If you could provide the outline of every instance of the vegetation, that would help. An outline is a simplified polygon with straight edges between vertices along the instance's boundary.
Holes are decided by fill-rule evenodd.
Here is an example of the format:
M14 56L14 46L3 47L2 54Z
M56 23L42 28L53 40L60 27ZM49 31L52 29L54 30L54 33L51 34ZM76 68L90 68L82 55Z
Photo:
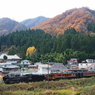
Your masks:
M95 77L93 77L91 78L74 79L70 79L72 80L67 79L55 81L48 81L50 82L46 81L36 82L27 83L11 84L7 84L9 85L2 83L0 83L1 84L0 87L0 95L95 95Z
M90 23L89 22L87 27L88 31L93 31L91 32L95 33L95 24Z
M65 30L69 28L73 28L79 32L84 34L88 34L89 33L87 27L88 23L90 23L95 24L95 10L92 10L86 7L81 7L83 8L76 8L68 10L59 15L55 16L55 17L48 20L40 24L33 27L33 29L41 29L48 33L52 35L55 35L64 34ZM88 29L92 30L92 31L93 33L93 28L94 30L93 25L91 25L92 27L92 29L90 28ZM91 31L89 32L91 33ZM95 31L94 32L95 34Z
M34 63L34 62L38 62L43 60L43 62L49 62L47 61L54 62L58 62L66 64L66 60L67 60L73 57L73 58L77 58L79 61L80 62L85 59L90 58L95 59L95 36L89 35L85 35L78 33L75 29L71 28L66 30L64 35L60 35L56 37L57 36L52 36L48 34L41 30L33 30L19 31L3 36L5 35L0 36L0 51L6 50L7 48L8 54L18 54L21 58L25 59L29 59L30 60ZM92 28L92 25L90 24L88 24L89 31L90 29L90 25ZM27 52L28 49L28 54ZM30 49L31 48L33 49Z

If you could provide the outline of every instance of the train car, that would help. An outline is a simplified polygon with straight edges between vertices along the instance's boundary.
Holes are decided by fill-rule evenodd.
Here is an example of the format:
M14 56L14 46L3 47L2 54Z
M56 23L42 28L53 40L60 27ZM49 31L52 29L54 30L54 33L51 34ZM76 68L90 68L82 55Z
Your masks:
M95 76L95 72L74 72L76 73L72 72L74 73L57 73L53 74L55 73L51 74L47 75L49 74L46 75L46 80L52 80L61 79L65 79L78 78L82 78Z
M95 72L93 71L91 72L83 72L83 77L90 77L95 76Z
M76 78L76 73L53 73L51 74L47 74L46 76L46 80L54 80L59 79L72 78Z

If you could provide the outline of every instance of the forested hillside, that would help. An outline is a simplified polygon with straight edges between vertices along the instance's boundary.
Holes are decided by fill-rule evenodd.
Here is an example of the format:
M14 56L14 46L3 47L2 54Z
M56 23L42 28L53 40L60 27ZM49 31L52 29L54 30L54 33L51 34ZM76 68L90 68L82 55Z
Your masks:
M74 57L78 58L79 61L85 60L87 58L94 58L95 60L95 36L90 35L86 35L80 34L74 29L73 28L65 31L64 35L60 35L56 37L57 36L52 36L46 33L42 30L29 30L23 31L25 30L15 32L7 35L4 35L0 36L0 52L4 51L6 49L8 50L8 54L17 54L24 59L29 59L33 62L43 61L44 62L50 61L51 62L61 62L65 64L67 59ZM36 52L35 54L30 56L26 56L26 52L27 48L31 47L34 46L36 50ZM88 27L89 29L94 25L89 25Z
M55 16L55 17L48 20L40 24L33 27L32 29L41 29L48 33L52 35L55 35L64 34L65 30L68 29L73 28L78 32L85 34L88 34L89 33L87 29L87 25L90 23L95 24L95 11L85 7L81 8L76 8L68 10L59 15ZM93 33L91 30L90 33Z

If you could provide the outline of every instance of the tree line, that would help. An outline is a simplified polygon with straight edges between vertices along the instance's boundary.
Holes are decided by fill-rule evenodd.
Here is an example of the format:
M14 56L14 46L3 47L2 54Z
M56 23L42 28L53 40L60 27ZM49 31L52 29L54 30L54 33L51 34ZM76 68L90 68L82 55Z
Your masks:
M7 35L4 35L0 36L0 50L1 52L5 49L7 48L8 52L8 54L17 54L23 59L28 59L32 61L33 63L36 62L42 61L45 62L58 62L66 64L66 60L69 60L71 58L77 58L79 61L80 63L83 59L84 60L88 58L92 58L95 59L95 36L88 35L84 35L77 32L75 29L71 28L72 29L67 29L64 34L64 35L53 36L51 35L46 33L42 30L36 29L38 30L25 30L17 31ZM26 56L26 52L27 48L32 47L30 46L34 46L36 48L37 52L32 56Z

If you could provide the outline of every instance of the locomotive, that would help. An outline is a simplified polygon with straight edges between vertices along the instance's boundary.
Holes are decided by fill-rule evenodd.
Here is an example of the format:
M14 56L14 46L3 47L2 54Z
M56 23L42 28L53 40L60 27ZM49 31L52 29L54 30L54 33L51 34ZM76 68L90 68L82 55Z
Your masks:
M4 83L7 84L11 84L15 83L26 82L26 83L30 82L43 81L45 79L45 75L41 74L23 74L25 75L19 74L9 74L3 77L3 79Z
M19 74L9 74L3 77L3 80L5 84L12 84L14 83L27 82L25 83L29 82L33 82L47 80L51 80L64 79L77 78L90 77L95 76L95 72L94 71L90 72L92 71L88 71L86 72L71 72L57 73L43 74L23 74L25 75Z

